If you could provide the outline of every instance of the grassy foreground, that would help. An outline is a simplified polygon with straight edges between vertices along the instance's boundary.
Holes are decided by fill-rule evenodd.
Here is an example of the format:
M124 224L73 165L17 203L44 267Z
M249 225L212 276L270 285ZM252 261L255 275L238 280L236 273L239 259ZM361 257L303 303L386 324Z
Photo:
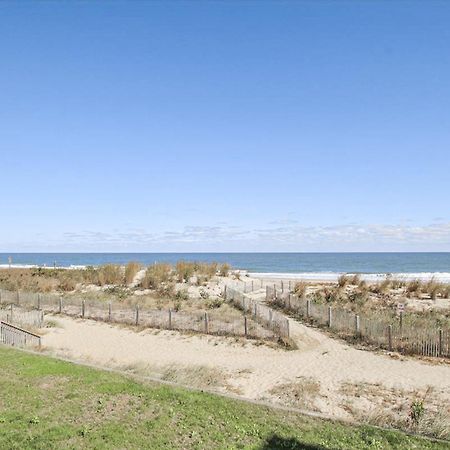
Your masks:
M150 383L140 383L121 375L80 366L39 355L34 355L0 346L0 448L40 449L83 448L159 449L178 448L209 449L213 448L296 449L449 449L448 445L438 443L392 431L383 431L366 426L354 427L228 399L218 396Z

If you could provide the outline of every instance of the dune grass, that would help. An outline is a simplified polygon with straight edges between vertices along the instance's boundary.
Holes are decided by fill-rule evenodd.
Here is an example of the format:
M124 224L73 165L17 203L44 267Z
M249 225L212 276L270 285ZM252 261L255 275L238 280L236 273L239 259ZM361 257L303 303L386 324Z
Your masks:
M113 448L137 449L141 448L164 449L178 448L209 449L218 448L275 449L279 448L300 449L448 449L448 445L394 431L387 431L365 426L351 426L204 393L152 383L142 383L119 374L89 368L39 355L25 353L0 346L0 383L2 390L0 405L0 448L16 449Z
M130 285L133 281L136 275L141 269L141 264L138 262L129 262L125 267L125 283Z

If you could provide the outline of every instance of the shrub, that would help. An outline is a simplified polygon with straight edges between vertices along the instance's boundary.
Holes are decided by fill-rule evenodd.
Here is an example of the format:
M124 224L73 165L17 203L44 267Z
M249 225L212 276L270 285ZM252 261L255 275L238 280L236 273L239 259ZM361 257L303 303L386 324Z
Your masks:
M122 300L126 298L130 295L130 291L126 287L118 286L112 286L105 289L105 293L108 294L112 295Z
M130 284L133 282L136 275L141 269L141 265L137 262L130 262L126 265L125 270L125 282L126 284Z
M410 407L409 418L411 422L414 426L418 426L425 413L425 409L423 400L414 400Z
M173 298L175 295L175 284L172 282L164 282L166 283L161 283L157 289L156 290L159 296L164 297Z
M189 299L189 295L187 290L185 289L181 290L180 290L175 293L175 299L180 300L187 300Z
M215 299L210 299L207 303L207 307L210 309L216 309L221 307L224 301L219 298L213 298Z
M358 289L351 293L348 298L351 303L354 303L360 306L364 305L367 301L369 299L368 290L363 288L358 288Z

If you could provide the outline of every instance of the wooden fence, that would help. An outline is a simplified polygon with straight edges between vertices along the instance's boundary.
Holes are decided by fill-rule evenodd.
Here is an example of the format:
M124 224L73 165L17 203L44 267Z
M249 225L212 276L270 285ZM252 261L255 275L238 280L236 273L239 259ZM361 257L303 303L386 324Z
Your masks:
M225 299L234 303L238 307L259 322L272 331L281 338L290 338L289 327L289 320L284 315L280 314L269 306L262 304L256 300L251 298L244 293L230 287L226 287L224 293Z
M288 292L282 292L273 287L266 286L266 303L275 305L288 312L297 314L307 320L329 328L341 336L353 340L360 340L372 345L392 351L397 351L404 354L413 354L425 356L450 358L450 330L431 327L405 325L402 315L394 322L390 316L384 316L380 313L378 318L363 316L341 308L314 302L308 299L298 297Z
M274 288L282 292L291 292L294 288L298 280L293 280L271 279L253 278L244 276L238 280L230 280L226 281L227 287L240 292L244 293L251 293L257 291L263 290L264 291L267 287Z
M35 347L41 347L41 336L28 331L6 322L0 321L0 342L4 344L19 347L24 347L28 346Z
M42 326L44 317L43 316L43 311L37 309L27 310L20 307L17 307L12 303L0 310L0 319L6 322L22 326L31 326L39 328Z
M57 295L22 292L15 292L0 290L0 305L7 306L6 311L12 305L18 305L22 308L49 313L65 315L108 322L123 323L131 325L171 330L189 331L208 334L230 336L240 336L252 339L278 340L278 336L273 330L254 320L243 316L236 317L232 315L228 316L219 311L201 312L196 313L181 311L143 308L138 305L126 306L118 302L108 302L96 300L87 300L71 297L62 297Z

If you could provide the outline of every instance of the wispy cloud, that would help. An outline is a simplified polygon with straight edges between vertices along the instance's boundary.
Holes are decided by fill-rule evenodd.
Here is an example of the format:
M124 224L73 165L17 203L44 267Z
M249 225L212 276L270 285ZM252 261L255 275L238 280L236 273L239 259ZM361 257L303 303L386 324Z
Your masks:
M247 228L236 225L221 224L210 226L195 225L187 226L179 230L169 230L158 232L141 228L107 231L99 230L67 231L58 236L36 236L33 243L30 238L19 243L0 243L1 247L6 248L50 250L85 251L151 251L155 249L175 251L179 249L186 251L216 250L221 251L316 251L372 251L392 249L405 250L435 250L450 251L450 222L436 222L420 226L402 223L394 225L382 224L361 224L353 223L330 226L303 226L292 220L279 220L261 228Z
M274 240L278 241L304 243L319 242L338 242L357 243L361 242L374 243L378 242L407 243L450 243L450 222L446 223L435 223L423 226L402 225L362 225L354 224L319 227L289 226L273 228L268 228L257 230L257 234L261 240Z

